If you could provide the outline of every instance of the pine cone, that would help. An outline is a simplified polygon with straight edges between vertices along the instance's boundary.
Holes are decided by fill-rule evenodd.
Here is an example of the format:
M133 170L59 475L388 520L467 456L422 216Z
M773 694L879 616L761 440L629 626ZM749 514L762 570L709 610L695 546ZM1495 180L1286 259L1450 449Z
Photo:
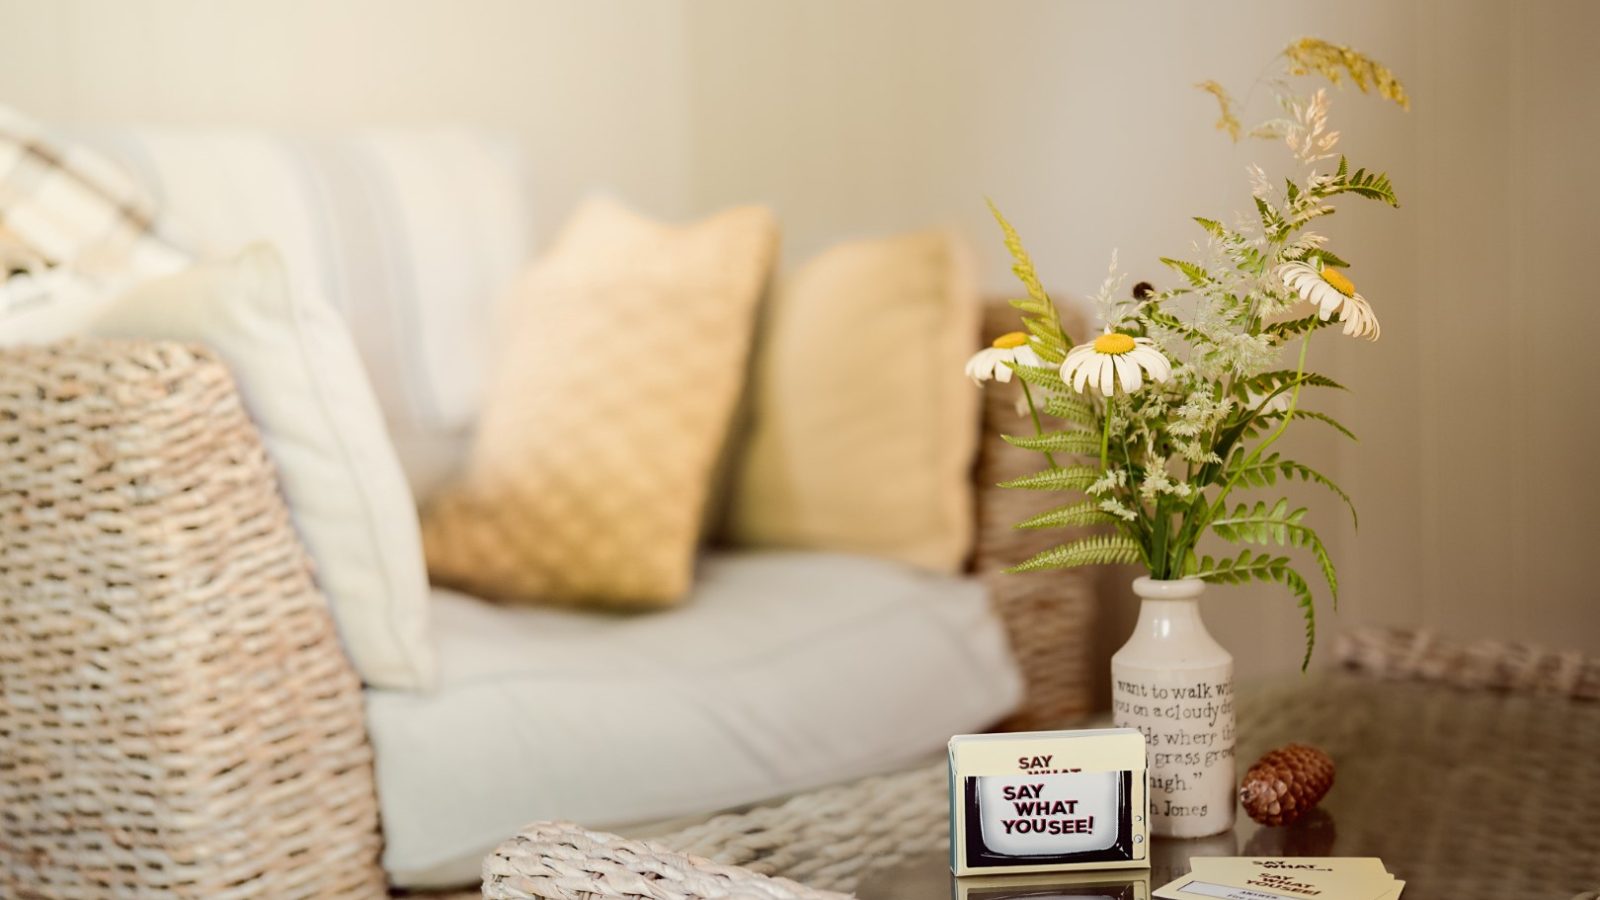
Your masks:
M1266 753L1246 772L1239 793L1240 800L1246 812L1253 820L1268 826L1288 825L1301 818L1323 798L1333 784L1335 772L1333 760L1323 750L1304 744L1290 744Z

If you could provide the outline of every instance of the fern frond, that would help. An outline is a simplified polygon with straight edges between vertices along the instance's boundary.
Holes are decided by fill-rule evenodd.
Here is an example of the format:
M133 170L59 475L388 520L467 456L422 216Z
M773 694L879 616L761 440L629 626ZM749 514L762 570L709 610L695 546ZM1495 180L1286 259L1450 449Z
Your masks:
M1242 129L1242 124L1235 113L1233 101L1223 86L1214 80L1206 80L1194 86L1214 96L1219 104L1219 117L1215 126L1218 130L1226 131L1235 143L1239 140Z
M1305 419L1320 422L1334 429L1350 440L1360 442L1352 431L1337 420L1324 413L1297 408L1293 412L1293 419ZM1251 419L1242 432L1246 436L1256 435L1273 422L1280 420L1285 416L1285 411L1264 411Z
M1184 275L1189 282L1196 287L1203 287L1216 281L1208 271L1198 264L1166 257L1160 257L1159 261Z
M1333 428L1352 441L1360 442L1358 437L1348 428L1337 420L1324 413L1297 408L1293 412L1293 418L1302 418L1320 422Z
M1100 509L1098 501L1091 499L1052 509L1033 516L1018 523L1015 527L1019 529L1031 529L1108 524L1114 524L1119 520Z
M1378 172L1369 173L1363 167L1350 173L1347 159L1341 155L1339 168L1334 175L1315 179L1311 191L1316 197L1328 197L1346 193L1352 193L1371 199L1381 200L1394 208L1399 206L1390 178L1386 174Z
M1236 266L1239 270L1259 273L1264 270L1265 257L1248 239L1217 221L1202 217L1194 217L1195 221L1212 236L1222 243L1227 253L1235 260Z
M1284 459L1277 453L1258 459L1253 463L1245 465L1248 454L1241 449L1235 453L1225 470L1227 474L1237 474L1241 485L1257 488L1275 486L1279 477L1289 480L1298 479L1319 485L1336 494L1346 505L1352 517L1353 526L1359 528L1358 514L1351 498L1342 488L1329 478L1308 466L1293 460Z
M1139 543L1123 535L1095 535L1044 551L1007 570L1013 573L1101 564L1130 564L1142 560L1142 552Z
M1290 224L1274 206L1258 195L1254 199L1263 228L1264 233L1272 240L1280 240L1287 235L1291 228Z
M1019 379L1030 385L1038 386L1054 393L1066 393L1071 390L1062 379L1058 367L1040 367L1021 365L1016 365L1011 368Z
M1281 344L1288 339L1316 329L1326 324L1315 312L1301 318L1272 323L1263 327L1263 332L1271 337L1275 343Z
M1072 394L1060 393L1047 396L1044 402L1044 411L1051 416L1070 422L1088 427L1098 428L1101 424L1101 418L1088 401Z
M1273 557L1266 553L1254 554L1244 549L1237 558L1220 560L1207 556L1196 562L1189 573L1210 583L1235 584L1256 581L1280 584L1289 589L1304 614L1306 646L1302 661L1302 672L1308 667L1315 644L1315 613L1314 598L1308 583L1291 565L1287 557Z
M1191 577L1198 577L1210 583L1235 584L1249 582L1268 569L1289 565L1288 557L1275 557L1268 553L1258 553L1244 548L1236 558L1225 557L1218 559L1208 556L1200 558L1185 574Z
M1000 483L999 487L1032 490L1081 491L1100 478L1099 470L1085 466L1070 466L1063 468L1051 468Z
M1328 584L1336 609L1338 600L1338 583L1336 569L1319 535L1302 521L1307 511L1305 507L1289 510L1287 499L1281 499L1269 508L1265 501L1258 501L1253 508L1241 503L1232 513L1214 518L1209 525L1217 535L1230 542L1301 547L1311 551Z
M1173 315L1164 311L1157 307L1152 306L1142 311L1141 316L1151 324L1183 336L1193 343L1198 344L1213 344L1214 340L1199 330L1185 323Z
M1002 435L1004 440L1014 446L1028 450L1086 456L1097 456L1100 450L1101 435L1087 430L1047 432L1036 436L1020 436Z
M1292 388L1296 382L1305 386L1324 387L1342 390L1347 390L1344 386L1328 377L1312 372L1297 372L1293 370L1274 370L1241 380L1235 384L1236 391L1242 396L1252 392L1263 395L1269 394L1282 388Z
M1303 255L1304 260L1319 259L1326 265L1342 268L1350 268L1351 264L1332 252L1321 248L1308 249Z
M1282 54L1290 61L1289 73L1293 75L1306 75L1313 71L1322 75L1335 85L1339 85L1346 75L1364 94L1374 89L1381 96L1396 103L1404 109L1410 109L1409 98L1404 88L1392 71L1377 61L1349 47L1310 37L1304 37L1289 45Z

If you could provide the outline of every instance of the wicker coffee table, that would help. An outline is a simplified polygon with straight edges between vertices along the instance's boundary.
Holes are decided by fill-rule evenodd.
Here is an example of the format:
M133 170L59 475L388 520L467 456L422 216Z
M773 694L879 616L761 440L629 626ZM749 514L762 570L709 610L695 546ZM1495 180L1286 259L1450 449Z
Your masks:
M1379 856L1408 884L1404 900L1598 900L1600 886L1600 670L1592 660L1535 654L1474 660L1457 655L1448 667L1419 653L1396 659L1393 647L1357 643L1340 648L1353 670L1244 686L1239 691L1240 757L1246 763L1267 748L1297 739L1327 748L1339 765L1335 788L1313 816L1289 828L1263 828L1242 817L1234 832L1198 841L1154 841L1149 873L1130 873L1126 897L1138 897L1188 871L1190 858L1208 855L1312 855ZM485 861L486 898L765 898L895 900L952 896L946 860L946 780L942 762L922 768L804 795L777 805L726 816L647 842L629 841L554 822L531 826ZM1027 896L1075 896L1066 889L1033 885ZM1361 655L1385 651L1381 668ZM1420 677L1397 681L1374 676L1396 673Z

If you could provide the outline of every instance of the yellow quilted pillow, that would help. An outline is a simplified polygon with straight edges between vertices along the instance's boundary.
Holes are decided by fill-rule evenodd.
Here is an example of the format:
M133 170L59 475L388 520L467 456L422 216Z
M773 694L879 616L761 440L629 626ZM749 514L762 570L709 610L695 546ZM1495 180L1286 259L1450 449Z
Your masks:
M740 464L728 521L729 537L738 543L833 550L883 557L942 572L960 571L971 548L973 528L972 461L977 438L979 395L961 371L977 340L977 294L964 245L952 233L928 231L880 239L849 242L826 251L784 279L763 322L754 392L752 430Z
M679 599L690 585L700 524L717 455L723 445L746 369L756 308L777 251L777 224L764 208L737 208L682 227L650 222L607 201L592 201L577 212L546 257L533 265L507 304L501 345L467 472L426 509L423 524L426 558L435 581L491 598L638 606L667 605Z

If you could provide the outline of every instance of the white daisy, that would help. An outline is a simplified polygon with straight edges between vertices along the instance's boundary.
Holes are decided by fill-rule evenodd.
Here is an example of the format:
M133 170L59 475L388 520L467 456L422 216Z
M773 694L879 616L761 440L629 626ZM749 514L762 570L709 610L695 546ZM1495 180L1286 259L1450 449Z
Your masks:
M1045 364L1029 344L1029 336L1022 332L1011 332L996 338L990 347L980 350L970 358L964 372L977 384L993 379L1003 383L1009 383L1013 375L1012 365L1021 365L1039 367Z
M1140 389L1145 373L1153 382L1164 382L1171 376L1171 363L1154 345L1152 339L1108 331L1091 342L1074 347L1067 355L1061 369L1061 378L1081 394L1091 384L1104 396L1111 397L1119 380L1125 391L1131 393Z
M1319 318L1326 322L1337 313L1337 320L1345 323L1342 332L1346 335L1376 340L1380 333L1380 326L1370 305L1356 290L1352 282L1338 269L1324 265L1295 261L1280 265L1276 270L1280 279L1302 299L1317 306Z

